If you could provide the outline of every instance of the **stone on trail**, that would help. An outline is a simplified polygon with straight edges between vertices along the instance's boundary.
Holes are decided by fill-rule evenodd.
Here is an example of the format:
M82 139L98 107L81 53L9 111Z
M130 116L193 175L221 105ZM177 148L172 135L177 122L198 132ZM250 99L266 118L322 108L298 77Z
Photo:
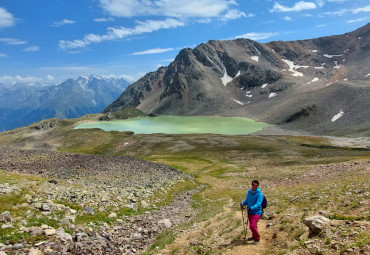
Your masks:
M313 216L304 219L303 222L309 229L310 230L310 234L308 235L313 236L318 235L325 227L326 225L330 220L327 218L323 216Z

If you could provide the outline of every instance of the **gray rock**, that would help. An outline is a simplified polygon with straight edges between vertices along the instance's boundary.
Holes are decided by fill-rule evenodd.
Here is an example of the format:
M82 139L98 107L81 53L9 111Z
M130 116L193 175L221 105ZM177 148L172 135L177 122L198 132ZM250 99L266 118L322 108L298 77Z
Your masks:
M13 245L13 249L17 250L20 249L24 248L24 245L20 243L15 244Z
M89 206L85 208L85 210L88 214L93 215L95 214L95 208Z
M59 228L58 230L57 228L56 235L56 236L65 241L72 242L72 236L68 233L65 232L63 228Z
M1 214L0 215L0 222L5 222L3 223L10 222L11 222L12 219L9 211L5 211Z
M79 241L83 240L83 239L88 237L88 235L87 234L83 232L80 232L76 234L75 237L75 241L79 242Z
M0 189L0 193L1 193L5 194L10 192L13 190L6 188L2 189Z
M3 224L2 227L2 229L14 228L15 227L11 224Z
M46 236L52 236L56 234L56 230L52 228L47 228L49 229L44 229L43 232L45 235Z
M170 220L168 219L161 219L163 220L159 220L158 223L160 225L164 225L166 229L171 228L172 226L172 224Z
M31 227L30 230L32 236L42 235L43 233L43 229L39 227Z
M42 203L41 208L42 211L51 211L51 210L48 204L46 203Z
M108 218L117 218L117 214L114 212L113 212L109 214Z
M325 227L328 222L330 222L331 221L327 218L323 216L313 216L304 219L303 222L309 229L310 231L310 236L314 236L320 233Z

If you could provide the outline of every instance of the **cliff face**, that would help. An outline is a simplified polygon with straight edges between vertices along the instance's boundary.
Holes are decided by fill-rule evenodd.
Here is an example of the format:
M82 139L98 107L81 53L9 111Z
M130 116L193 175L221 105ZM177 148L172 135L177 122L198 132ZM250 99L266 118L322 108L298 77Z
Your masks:
M279 124L291 129L311 131L316 133L341 134L360 132L365 135L369 133L370 115L369 107L370 75L370 24L353 32L342 35L306 40L285 42L281 41L262 44L251 40L241 39L226 41L210 41L193 49L183 49L168 67L162 67L155 72L149 73L132 85L103 112L115 111L130 107L135 107L148 113L182 115L214 115L250 117L273 124Z

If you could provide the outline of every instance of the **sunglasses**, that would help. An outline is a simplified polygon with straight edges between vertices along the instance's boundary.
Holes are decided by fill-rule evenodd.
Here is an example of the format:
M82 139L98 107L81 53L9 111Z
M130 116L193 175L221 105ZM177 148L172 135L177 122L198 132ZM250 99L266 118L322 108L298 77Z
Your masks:
M253 186L258 186L258 184L250 184Z

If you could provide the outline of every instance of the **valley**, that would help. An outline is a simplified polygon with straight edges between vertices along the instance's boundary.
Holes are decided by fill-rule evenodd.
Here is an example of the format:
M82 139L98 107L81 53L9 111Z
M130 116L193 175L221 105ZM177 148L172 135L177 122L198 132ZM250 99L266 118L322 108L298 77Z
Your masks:
M183 134L179 135L161 134L134 134L130 132L104 131L97 129L73 129L77 124L98 119L102 115L88 115L80 119L57 121L52 125L50 120L0 134L2 150L0 162L2 199L1 210L10 212L11 221L1 223L11 227L1 228L1 249L6 252L27 252L32 249L47 254L61 254L65 252L75 254L115 254L119 252L126 254L355 254L365 254L369 249L369 199L370 151L365 147L340 147L331 143L328 138L313 136L261 135L247 135ZM269 202L264 218L259 223L263 240L259 246L248 245L243 241L239 203L244 199L251 179L260 179L261 187ZM316 215L325 216L330 221L318 236L310 237L308 228L303 223L304 218ZM162 179L164 184L155 184Z

